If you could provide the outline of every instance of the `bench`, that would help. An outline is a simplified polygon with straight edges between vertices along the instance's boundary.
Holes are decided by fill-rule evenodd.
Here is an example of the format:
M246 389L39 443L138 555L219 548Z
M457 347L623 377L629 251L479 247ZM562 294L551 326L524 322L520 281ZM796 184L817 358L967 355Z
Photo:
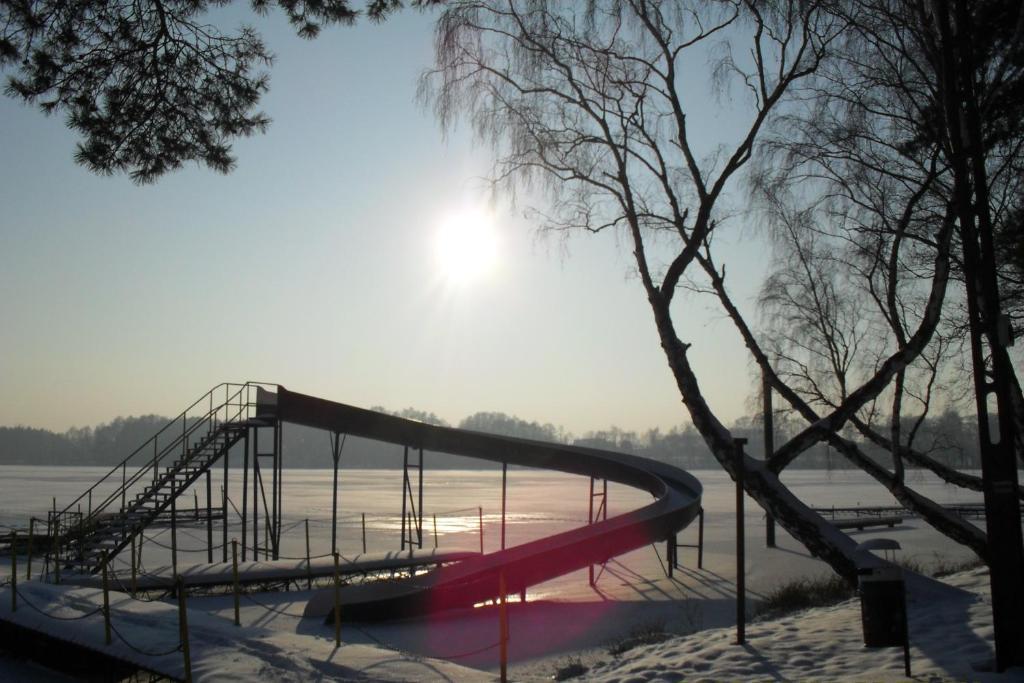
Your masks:
M863 517L849 518L833 520L832 523L837 529L849 529L854 528L858 530L863 530L868 527L883 526L893 527L897 524L901 524L903 520L901 516L865 516Z

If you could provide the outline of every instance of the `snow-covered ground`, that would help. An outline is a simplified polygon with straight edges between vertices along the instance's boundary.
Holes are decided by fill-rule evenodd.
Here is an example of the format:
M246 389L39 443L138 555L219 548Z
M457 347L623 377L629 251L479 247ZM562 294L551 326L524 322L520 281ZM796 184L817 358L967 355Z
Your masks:
M784 618L752 624L748 628L746 645L736 645L735 629L716 629L633 649L622 656L593 663L586 675L587 680L614 682L636 681L763 680L856 680L875 681L904 679L902 648L866 648L862 645L859 602L855 599L834 606L807 610ZM947 577L941 586L911 588L908 607L911 666L915 680L970 680L975 681L1024 680L1024 669L1016 668L999 675L989 672L992 662L992 623L987 570L977 569Z
M899 679L904 674L900 649L869 650L862 646L859 606L856 601L748 626L746 646L734 646L735 547L732 485L721 472L697 472L705 488L706 529L703 568L697 570L695 549L679 549L684 568L668 579L663 569L664 544L639 550L609 562L593 589L584 570L530 589L527 604L510 603L510 673L518 680L544 680L571 662L587 667L587 680L776 679ZM972 668L991 659L991 612L987 602L987 574L976 570L945 581L962 590L911 590L910 617L913 673L926 678L1024 680L1018 671L998 677ZM420 663L433 656L494 674L498 666L496 609L486 606L438 617L373 625L344 625L342 639L347 645L384 648L390 662ZM479 550L476 506L483 506L485 551L498 548L500 472L428 472L425 482L427 546L433 545L431 515L437 510L439 548ZM586 522L589 480L554 473L512 470L509 474L508 533L509 546ZM367 512L369 552L396 548L401 471L342 471L340 542L342 552L360 549L360 513ZM750 602L786 579L827 574L829 570L780 529L777 549L763 547L764 514L749 501L746 519L748 560L746 570ZM310 518L311 554L329 549L330 471L285 471L285 526L292 529L283 542L282 555L304 555L303 521ZM0 480L0 522L23 520L28 513L44 514L50 494L71 496L96 479L94 471L9 467ZM280 635L298 648L305 639L324 641L334 637L328 624L299 618L308 592L294 592L254 595L243 601L242 624ZM821 506L892 504L888 495L859 472L792 472L786 478L804 499ZM852 533L858 541L882 536L898 540L904 548L897 557L924 565L969 560L972 555L914 519L898 526ZM608 647L640 631L666 631L675 637L655 645L638 647L613 658ZM231 599L220 597L190 598L189 607L231 627ZM973 502L978 497L921 477L919 487L941 503ZM610 485L611 515L649 502L647 494ZM195 551L180 562L205 561L205 527L182 530L178 545ZM155 564L167 560L154 531L154 543L147 544L146 562ZM410 679L439 679L442 675L409 669ZM696 527L680 533L680 543L696 543ZM12 680L39 680L36 673L7 676ZM219 680L216 671L208 671L205 680Z

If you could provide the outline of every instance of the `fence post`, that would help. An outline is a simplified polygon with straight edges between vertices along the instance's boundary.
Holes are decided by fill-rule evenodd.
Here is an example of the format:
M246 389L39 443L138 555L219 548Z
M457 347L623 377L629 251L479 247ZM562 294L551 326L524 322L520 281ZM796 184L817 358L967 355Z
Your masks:
M335 641L336 648L340 646L340 633L341 629L340 614L340 588L339 565L339 553L333 551L334 571L334 619Z
M11 556L11 605L12 613L17 611L17 570L16 559L17 555L16 548L16 543L17 531L11 530L11 544L10 548Z
M366 517L365 512L361 514L362 520L362 549L364 556L367 552L366 533Z
M698 543L698 562L697 566L699 570L703 568L704 531L704 517L705 513L702 506L699 510Z
M307 574L307 588L311 589L312 574L310 553L309 530L309 521L307 517L305 520L305 546L306 552Z
M172 575L177 577L177 553L176 530L176 500L177 494L176 489L177 487L176 482L172 474L171 485L171 523L172 567Z
M433 515L433 528L434 544L434 548L437 549L438 547L437 519L436 512Z
M136 548L136 537L133 535L131 539L130 556L131 554L131 572L130 589L132 597L135 597L137 590L137 571Z
M736 552L737 572L736 587L737 597L736 601L737 621L737 644L745 644L746 599L745 578L744 498L745 497L744 484L745 467L743 448L747 440L743 438L734 439L736 451L736 469L735 474L736 496Z
M185 683L192 683L192 677L190 656L188 628L185 592L182 579L179 575L175 575L175 585L178 599L179 611L179 624L181 647L183 654L184 663Z
M55 581L58 586L61 582L60 576L59 537L59 522L54 522L53 541L53 553L54 563Z
M500 643L500 679L502 683L506 683L507 679L508 647L509 631L508 626L507 601L507 587L504 569L499 574L499 595Z
M34 527L34 518L30 516L30 522L28 544L27 557L26 580L31 580L31 570L33 551Z
M480 553L483 554L484 552L484 533L482 517L482 506L478 506L479 532L479 541Z
M108 564L108 552L104 550L101 557L102 567L103 614L104 615L105 645L110 645L112 641L111 636L111 623L109 601Z
M239 586L238 563L238 543L237 539L232 539L233 585L234 615L234 622L236 626L240 626Z

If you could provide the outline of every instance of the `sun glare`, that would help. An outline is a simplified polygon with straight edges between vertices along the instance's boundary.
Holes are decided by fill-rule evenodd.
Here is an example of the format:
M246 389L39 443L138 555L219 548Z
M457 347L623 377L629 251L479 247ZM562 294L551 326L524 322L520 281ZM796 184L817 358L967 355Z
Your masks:
M481 210L463 210L449 215L440 223L436 241L436 252L439 268L446 279L457 284L462 284L478 280L494 269L497 259L497 237L493 216Z

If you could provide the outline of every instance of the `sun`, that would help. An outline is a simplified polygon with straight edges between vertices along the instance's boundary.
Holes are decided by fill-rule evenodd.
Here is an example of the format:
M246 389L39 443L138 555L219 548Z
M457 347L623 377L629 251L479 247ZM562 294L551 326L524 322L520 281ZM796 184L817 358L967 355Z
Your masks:
M448 214L439 224L435 242L437 263L442 275L449 281L455 284L464 284L476 281L493 271L497 263L498 251L497 233L493 216L488 212L477 209L465 209Z

